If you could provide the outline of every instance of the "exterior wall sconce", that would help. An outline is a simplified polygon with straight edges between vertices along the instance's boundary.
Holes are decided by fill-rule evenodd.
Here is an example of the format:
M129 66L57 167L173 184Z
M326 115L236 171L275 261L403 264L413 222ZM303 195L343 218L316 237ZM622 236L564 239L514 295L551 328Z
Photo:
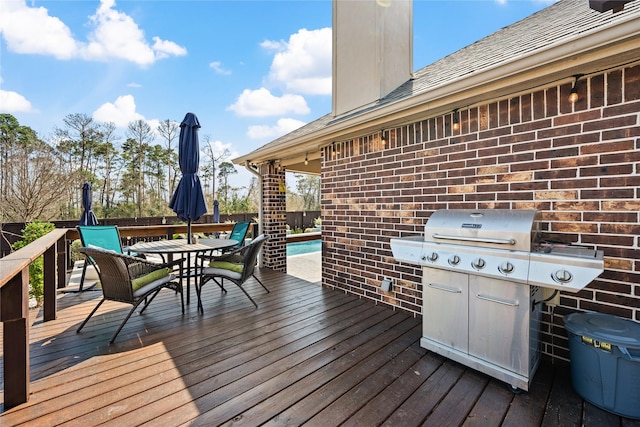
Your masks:
M384 128L381 132L381 143L384 147L386 145L387 141L385 135L386 130L385 132Z
M577 87L577 83L580 77L582 77L582 73L574 76L575 80L572 88L569 95L569 101L573 104L578 101L579 97Z
M308 155L309 154L305 153L305 157L304 164L307 165L308 165Z
M458 131L460 128L459 118L459 114L458 109L455 109L453 112L453 124L452 128L454 131Z

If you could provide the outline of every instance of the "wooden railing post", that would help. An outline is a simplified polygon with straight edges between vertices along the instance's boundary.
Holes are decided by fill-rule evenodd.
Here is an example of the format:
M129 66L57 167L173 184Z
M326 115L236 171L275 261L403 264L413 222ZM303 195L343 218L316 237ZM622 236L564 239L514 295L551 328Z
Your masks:
M66 254L67 248L67 244L66 237L63 237L58 240L57 245L57 288L64 288L66 285L66 278L67 258Z
M57 243L54 244L45 251L43 255L44 260L43 277L43 300L44 321L56 320L56 304L57 306L56 291L57 278L56 271L56 255Z
M4 407L10 408L27 401L29 394L29 382L30 378L29 365L29 328L28 289L29 273L27 265L20 273L9 280L0 290L0 319L3 324L3 350L4 398Z

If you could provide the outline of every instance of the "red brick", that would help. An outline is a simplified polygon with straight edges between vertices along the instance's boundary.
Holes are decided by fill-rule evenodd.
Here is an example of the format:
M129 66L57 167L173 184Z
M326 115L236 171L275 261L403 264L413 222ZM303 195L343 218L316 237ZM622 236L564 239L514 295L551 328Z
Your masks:
M604 75L600 75L589 78L590 96L590 108L596 108L601 107L605 105L604 77Z
M538 91L533 93L532 108L532 115L534 120L538 120L546 117L545 112L545 91Z
M640 65L635 65L637 66L626 68L624 71L624 97L626 102L635 100L640 99Z
M636 127L631 127L618 129L614 129L607 131L602 132L602 139L605 140L615 139L630 138L640 137L640 126Z
M546 97L546 117L555 117L558 113L558 87L554 87L547 89L545 93Z
M479 129L479 125L478 108L473 108L468 110L468 132L470 133L474 133L478 131Z
M495 128L499 126L499 116L498 103L492 103L488 105L488 112L489 124L488 129L490 129Z
M554 119L554 126L562 126L568 124L586 122L594 120L601 118L600 110L592 110L590 111L585 111L577 112L573 114L568 114L560 116Z
M608 118L608 119L587 123L584 124L584 131L587 132L591 131L624 127L628 127L632 126L637 125L637 116L624 116L622 117Z
M631 113L635 113L640 112L640 101L634 101L627 103L613 106L604 108L603 113L603 117L609 117L622 115Z
M498 102L498 126L502 127L507 126L510 124L509 116L510 110L509 100L502 100Z
M607 74L607 100L606 104L607 106L618 104L622 102L622 70L617 70Z

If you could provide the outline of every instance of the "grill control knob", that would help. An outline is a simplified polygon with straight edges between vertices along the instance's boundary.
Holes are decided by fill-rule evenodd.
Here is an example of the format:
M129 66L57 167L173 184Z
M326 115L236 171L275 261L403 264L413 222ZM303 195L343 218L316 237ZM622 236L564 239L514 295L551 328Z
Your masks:
M432 253L428 255L427 259L429 260L427 261L433 262L437 261L438 257L438 254L436 252L432 252Z
M459 256L457 255L451 255L453 256L449 257L448 261L451 266L457 266L460 262L461 261Z
M472 267L477 270L481 270L482 269L486 266L486 262L481 258L476 258L472 263Z
M557 283L564 284L569 282L573 279L572 274L568 271L564 269L555 272L551 275L553 280L557 282Z
M513 272L514 270L514 265L511 263L507 261L500 265L498 268L499 271L504 274L509 274Z

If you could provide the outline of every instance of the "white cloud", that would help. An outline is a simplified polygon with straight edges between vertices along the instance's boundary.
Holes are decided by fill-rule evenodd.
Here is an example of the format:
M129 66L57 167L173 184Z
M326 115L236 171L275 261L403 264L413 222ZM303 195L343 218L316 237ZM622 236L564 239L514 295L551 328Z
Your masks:
M145 120L144 116L136 112L136 106L134 98L132 95L123 95L125 96L120 96L112 103L108 102L99 107L93 114L92 117L96 120L102 122L111 122L115 123L117 127L126 128L129 122L139 120Z
M209 63L209 67L213 69L216 73L224 75L230 75L231 73L232 72L223 68L221 62L217 61L216 61Z
M172 55L177 56L186 56L187 52L186 48L180 46L174 42L163 40L156 36L152 38L154 42L153 49L155 51L158 58L164 58L168 57Z
M149 65L162 58L186 55L187 49L173 42L163 40L156 36L152 46L147 42L143 31L131 17L115 9L115 0L102 0L95 14L89 17L90 25L93 29L88 35L86 42L76 40L68 26L57 17L50 16L48 10L43 7L28 7L24 1L0 0L0 30L7 43L8 49L17 53L49 55L59 59L81 58L86 60L105 61L112 59L123 59L141 65Z
M275 126L266 126L258 125L249 127L247 133L250 139L262 139L267 138L274 139L301 127L307 123L298 120L287 118L281 118Z
M127 84L127 87L136 88L142 87L142 85L138 83L134 82L132 82Z
M241 116L252 116L256 117L275 116L292 113L297 114L308 114L310 110L306 103L305 99L300 95L286 94L280 97L272 95L270 91L265 88L261 88L256 90L245 89L233 105L226 108Z
M93 112L92 116L94 120L105 123L109 122L113 122L117 127L126 129L131 121L144 120L150 127L156 137L161 137L157 130L160 123L160 119L147 119L141 114L136 111L136 106L134 97L131 94L120 96L112 103L106 102Z
M265 41L260 45L265 49L278 51L274 56L269 75L269 80L279 85L284 85L286 92L317 95L330 95L332 88L331 84L332 38L331 27L317 30L300 29L296 34L291 35L288 42Z
M161 136L158 131L158 125L159 127L161 121L158 119L145 119L145 120L150 127L152 131L156 137L160 137ZM158 141L155 142L158 143Z
M27 7L23 1L12 1L2 0L0 4L0 30L7 44L8 50L23 54L41 54L50 55L60 59L69 59L77 55L80 45L73 37L71 31L61 20L56 17L49 16L47 8L41 7Z
M12 91L0 90L0 112L4 113L27 112L32 112L32 107L30 102L23 96L16 92Z

